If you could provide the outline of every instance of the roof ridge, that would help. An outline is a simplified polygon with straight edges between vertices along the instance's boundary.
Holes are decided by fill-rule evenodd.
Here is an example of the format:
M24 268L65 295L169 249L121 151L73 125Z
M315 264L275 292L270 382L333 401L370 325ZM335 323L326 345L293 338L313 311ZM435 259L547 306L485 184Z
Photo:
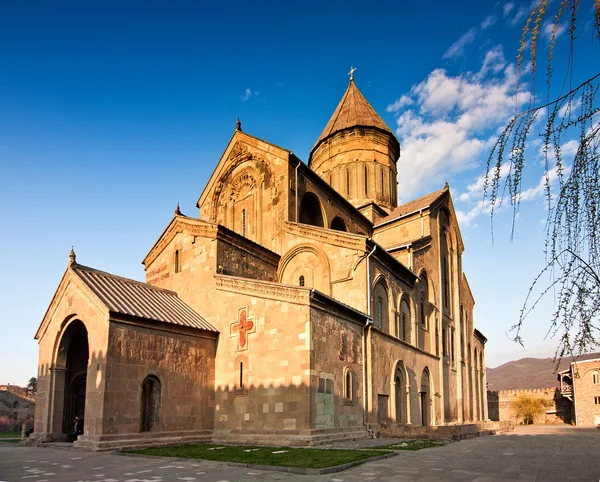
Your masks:
M106 276L112 278L120 279L129 283L134 283L139 285L147 289L164 292L167 293L172 294L178 298L178 293L175 291L160 287L152 285L148 283L117 275L111 273L87 266L85 266L75 262L71 267L73 270L80 269L91 272Z

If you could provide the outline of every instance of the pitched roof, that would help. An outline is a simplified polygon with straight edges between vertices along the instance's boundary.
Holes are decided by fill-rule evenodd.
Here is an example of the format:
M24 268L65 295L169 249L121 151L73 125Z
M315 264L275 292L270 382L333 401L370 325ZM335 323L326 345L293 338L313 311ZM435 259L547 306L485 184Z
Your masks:
M328 123L313 147L312 151L319 145L321 141L338 131L357 126L373 127L388 132L393 136L392 132L355 85L354 80L351 79L348 87L346 91Z
M194 328L217 333L217 329L180 299L175 292L156 287L151 285L115 275L74 263L70 264L70 269L92 290L109 310L115 313L181 326Z
M408 214L425 208L429 206L444 194L450 190L447 184L442 189L425 195L420 198L414 200L401 205L392 210L389 215L379 221L378 224L383 224Z

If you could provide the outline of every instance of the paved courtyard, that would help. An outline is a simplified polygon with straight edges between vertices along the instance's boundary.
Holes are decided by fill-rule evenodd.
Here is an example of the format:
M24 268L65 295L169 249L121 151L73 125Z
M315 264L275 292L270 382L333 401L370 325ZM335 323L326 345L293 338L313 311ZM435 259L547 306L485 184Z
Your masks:
M155 482L178 481L232 482L243 481L314 481L331 482L380 481L592 481L600 481L600 430L576 428L565 426L535 426L531 427L519 427L512 433L467 440L440 447L413 452L402 452L396 457L364 464L346 471L323 476L309 476L239 467L218 462L125 456L112 453L97 453L79 452L63 448L40 448L20 447L8 444L0 444L0 481L71 482L82 481L105 482ZM375 439L368 444L385 441Z

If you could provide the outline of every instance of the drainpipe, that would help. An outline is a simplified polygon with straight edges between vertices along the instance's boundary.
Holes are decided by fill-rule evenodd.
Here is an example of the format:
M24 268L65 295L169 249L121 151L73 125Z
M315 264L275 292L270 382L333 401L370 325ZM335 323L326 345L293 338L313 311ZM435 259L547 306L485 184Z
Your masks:
M298 169L300 165L300 161L299 160L295 169L295 222L298 223L299 214L298 209Z
M362 327L363 357L362 369L363 373L363 424L367 426L367 412L368 408L367 399L367 377L366 366L367 362L366 355L366 329L368 326L369 332L372 325L372 310L371 295L370 272L370 263L369 259L374 253L376 249L375 245L371 251L367 256L367 291L368 317L366 324Z

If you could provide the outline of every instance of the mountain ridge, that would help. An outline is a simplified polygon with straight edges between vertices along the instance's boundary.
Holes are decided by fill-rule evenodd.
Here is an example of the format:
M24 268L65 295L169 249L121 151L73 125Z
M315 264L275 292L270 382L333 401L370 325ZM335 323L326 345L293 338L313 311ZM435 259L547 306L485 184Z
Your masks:
M487 386L489 390L493 391L519 389L533 389L558 387L559 383L557 377L557 373L568 368L573 361L585 360L597 358L600 358L600 353L593 353L576 357L566 357L560 360L557 365L553 358L537 358L529 357L507 362L495 368L486 368Z

